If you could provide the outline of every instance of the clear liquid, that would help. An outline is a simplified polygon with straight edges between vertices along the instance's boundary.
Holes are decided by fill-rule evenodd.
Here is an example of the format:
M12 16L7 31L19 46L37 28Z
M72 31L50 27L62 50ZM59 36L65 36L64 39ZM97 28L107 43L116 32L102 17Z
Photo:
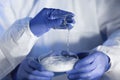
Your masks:
M67 33L67 52L71 51L69 50L70 42L70 35L69 37L70 33L70 30L68 28Z

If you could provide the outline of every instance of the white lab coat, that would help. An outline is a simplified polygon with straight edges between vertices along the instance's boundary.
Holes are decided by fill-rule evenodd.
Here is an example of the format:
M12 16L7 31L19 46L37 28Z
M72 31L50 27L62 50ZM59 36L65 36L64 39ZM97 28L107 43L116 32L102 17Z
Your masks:
M8 27L16 20L27 17L34 17L41 9L45 7L52 8L57 8L73 12L75 15L76 24L75 24L73 29L70 32L70 51L76 53L84 51L87 51L92 49L95 48L98 50L103 52L108 55L111 59L111 67L109 71L105 73L101 80L119 80L120 68L119 69L120 62L119 64L120 53L119 55L120 49L120 13L119 9L120 5L119 6L120 2L119 0L72 0L1 0L3 3L1 3L4 8L1 9L0 12L2 11L3 12L5 13L6 24L2 24L7 26L2 26L5 27L7 30L7 27ZM67 48L66 43L67 39L67 30L52 30L52 28L49 32L43 35L39 38L39 40L33 48L32 51L37 55L42 55L42 53L46 53L50 51L51 50L66 50ZM64 75L56 77L55 76L54 80L66 80L68 79L64 78ZM13 67L17 66L14 64L19 64L15 62L14 63ZM8 1L8 3L5 2L5 5L4 2L4 1ZM4 17L1 17L1 19L4 19ZM14 54L18 54L16 53L14 52ZM2 9L5 10L3 11L2 10ZM14 31L14 30L15 29L11 30ZM24 57L26 55L25 53Z
M0 31L1 29L0 35L1 33L0 38L0 80L13 70L28 54L33 46L36 42L39 39L34 35L33 35L29 28L29 24L30 18L25 17L27 18L21 19L22 18L17 19L16 15L15 16L13 11L12 13L12 9L11 9L9 4L7 3L9 2L5 2L5 0L1 0L0 3ZM18 13L14 13L16 14ZM7 80L6 78L5 80ZM7 1L9 0L6 0Z

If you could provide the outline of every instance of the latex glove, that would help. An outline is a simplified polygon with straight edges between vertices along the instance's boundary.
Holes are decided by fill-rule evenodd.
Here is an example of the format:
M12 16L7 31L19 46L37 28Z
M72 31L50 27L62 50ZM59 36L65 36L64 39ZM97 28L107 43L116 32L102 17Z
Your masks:
M72 80L99 80L104 73L109 69L110 65L110 61L109 57L104 54L105 53L99 52L93 52L93 53L82 59L77 62L73 70L72 70L68 72L67 71L68 77L69 79Z
M50 30L50 28L59 29L70 29L74 26L71 25L75 22L73 18L74 16L74 14L70 12L64 11L59 9L45 8L41 10L30 22L30 28L33 33L38 36L42 35L44 33Z
M14 72L15 76L14 74L14 80L51 80L54 75L54 73L52 72L46 71L37 61L30 58L25 59L22 63L21 63L16 72L16 75Z

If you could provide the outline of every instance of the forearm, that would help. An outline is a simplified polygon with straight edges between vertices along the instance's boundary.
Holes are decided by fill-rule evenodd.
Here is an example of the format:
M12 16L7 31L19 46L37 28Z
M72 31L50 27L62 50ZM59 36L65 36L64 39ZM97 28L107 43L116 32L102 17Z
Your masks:
M16 21L3 35L0 40L1 45L0 46L1 52L0 50L0 55L2 55L2 58L0 60L0 64L4 65L2 66L4 67L0 67L1 68L0 71L0 79L4 77L2 76L6 76L7 74L8 73L14 69L26 56L30 51L33 46L37 40L38 38L32 34L32 33L29 28L29 19L21 19L23 20Z
M110 61L111 61L111 67L110 70L113 70L116 69L116 67L118 67L119 64L119 59L120 59L120 30L118 30L109 36L109 38L103 43L104 44L97 47L97 50L103 52L106 54L110 57ZM118 64L116 65L116 64ZM118 68L117 69L118 69Z

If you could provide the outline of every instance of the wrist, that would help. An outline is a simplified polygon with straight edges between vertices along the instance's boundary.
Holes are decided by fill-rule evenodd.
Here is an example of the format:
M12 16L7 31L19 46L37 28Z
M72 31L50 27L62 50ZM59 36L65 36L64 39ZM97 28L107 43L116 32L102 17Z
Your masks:
M29 26L31 31L34 35L38 37L42 35L50 30L50 28L48 26L47 27L45 23L41 23L40 21L38 22L37 20L31 19L29 23Z
M110 58L111 57L107 56L108 61L108 65L106 67L105 72L106 72L110 69L111 65Z
M38 37L39 35L39 29L36 28L37 25L36 24L32 18L29 23L29 26L31 31L34 35Z
M110 48L107 46L101 45L97 47L96 50L102 52L107 56L108 60L108 65L106 67L105 71L111 71L113 67L113 62L114 64L113 59L113 55L111 53L111 48Z
M98 52L102 54L104 56L102 56L105 60L106 64L105 65L105 72L106 72L110 69L111 65L110 57L103 52L101 51L96 50L96 52Z

